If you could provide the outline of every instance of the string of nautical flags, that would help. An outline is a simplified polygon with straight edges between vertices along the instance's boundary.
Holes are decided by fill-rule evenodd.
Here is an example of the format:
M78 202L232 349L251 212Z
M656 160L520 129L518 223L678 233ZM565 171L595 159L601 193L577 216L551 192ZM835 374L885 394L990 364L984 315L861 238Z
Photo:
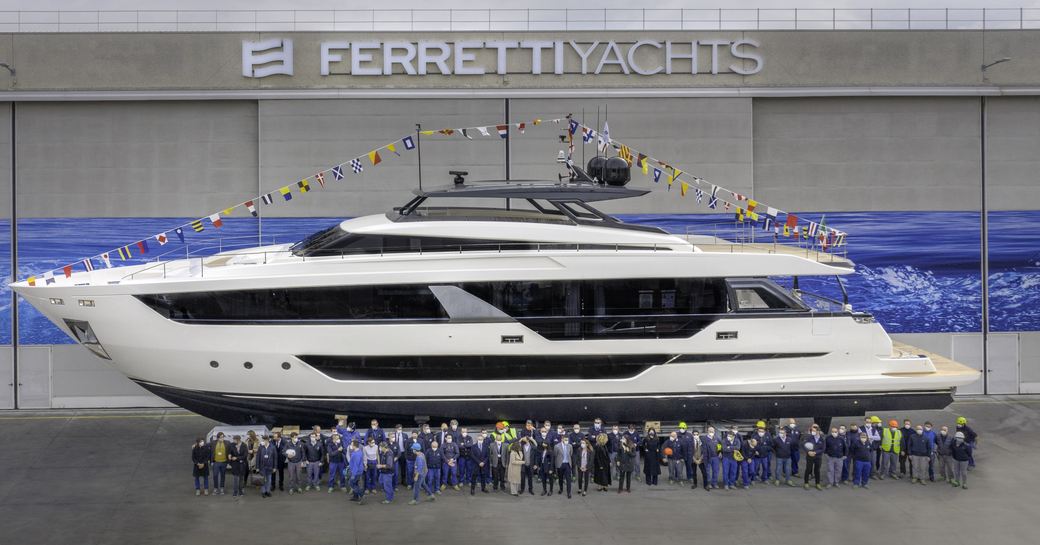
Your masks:
M684 171L674 164L652 157L610 137L608 124L604 123L603 131L599 131L580 122L572 117L567 117L569 150L572 155L579 130L582 143L587 144L597 139L597 148L601 154L610 149L616 150L617 155L658 184L664 178L670 191L674 185L678 185L680 196L685 197L692 191L698 204L703 204L706 199L709 209L729 212L732 208L737 222L759 224L764 231L771 232L776 236L793 237L806 240L819 245L825 250L842 246L846 243L846 233L826 225L824 215L819 222L808 221L803 225L799 216L767 205L740 193L709 182L703 178Z
M218 229L223 228L223 218L230 216L238 209L245 209L252 217L258 217L260 206L271 206L279 202L291 202L294 194L302 195L312 191L315 186L325 189L327 183L344 180L348 175L363 175L366 166L375 167L381 164L385 158L401 156L401 152L411 152L417 148L417 135L409 134L346 161L327 168L293 183L233 205L154 235L65 265L27 278L29 286L35 286L39 279L47 285L54 284L58 278L70 278L75 270L81 268L86 271L92 271L99 266L110 269L115 261L125 261L148 254L154 245L161 247L171 242L174 237L183 245L192 233L203 233L207 228ZM513 132L523 136L529 127L542 125L543 120L537 118L529 121L459 128L448 128L436 130L419 130L419 135L427 136L438 135L448 136L459 135L472 140L474 136L508 138ZM554 124L560 124L564 119L551 119Z

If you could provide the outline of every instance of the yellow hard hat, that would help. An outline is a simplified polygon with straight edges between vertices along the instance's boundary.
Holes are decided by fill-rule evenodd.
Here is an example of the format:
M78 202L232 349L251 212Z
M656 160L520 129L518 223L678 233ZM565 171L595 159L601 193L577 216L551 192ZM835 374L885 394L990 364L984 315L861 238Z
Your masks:
M967 423L967 419L966 418L962 416L963 417L958 417L956 420L957 425L964 425Z
M502 421L502 424L507 427L509 426L509 425L508 421Z
M763 428L763 430L766 426L766 424L765 422L761 420L756 423L756 428Z
M684 421L680 421L682 422L679 422L678 427L681 429L687 429L687 425Z
M882 423L882 420L877 416L871 416L870 419L871 423Z
M735 461L740 462L744 460L744 457L740 451L734 451L734 456L733 456Z

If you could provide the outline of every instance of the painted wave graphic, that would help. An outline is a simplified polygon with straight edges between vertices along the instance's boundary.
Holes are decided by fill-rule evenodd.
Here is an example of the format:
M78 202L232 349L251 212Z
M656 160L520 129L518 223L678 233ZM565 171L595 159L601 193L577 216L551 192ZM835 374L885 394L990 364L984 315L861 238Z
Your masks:
M826 223L848 232L849 256L857 265L857 274L843 277L853 308L873 313L888 331L895 333L979 331L981 327L980 214L969 212L860 212L852 213L826 213ZM1040 223L1040 211L990 213L990 322L992 331L1040 331L1040 235L1034 227ZM109 250L132 239L185 223L187 218L48 218L19 220L19 277L57 267L70 261ZM731 214L685 215L646 215L619 215L625 222L657 226L677 234L691 233L728 236L734 227ZM222 229L186 234L190 252L206 247L244 247L257 245L257 221L251 218L226 218ZM266 218L262 224L264 244L295 241L342 220L338 218ZM28 304L19 304L19 341L26 344L58 344L72 341ZM0 344L10 344L11 312L9 287L0 286ZM805 279L799 287L838 300L842 295L833 279ZM162 252L170 252L169 259L183 254L186 248L174 239L161 248L152 240L147 257L153 259ZM0 220L0 253L9 257L9 228ZM0 275L11 278L10 260L0 260ZM756 240L770 240L769 233L755 232ZM820 213L806 213L799 216L817 219ZM146 261L137 256L128 264Z

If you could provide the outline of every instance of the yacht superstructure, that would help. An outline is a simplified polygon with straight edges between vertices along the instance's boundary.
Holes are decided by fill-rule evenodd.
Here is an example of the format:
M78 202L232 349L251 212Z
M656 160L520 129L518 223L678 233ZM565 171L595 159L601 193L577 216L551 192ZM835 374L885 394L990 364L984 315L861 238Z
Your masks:
M593 207L597 201L641 196L647 191L596 182L580 173L569 181L505 181L466 184L458 173L454 185L417 192L411 201L387 213L346 220L296 243L222 252L217 255L74 273L69 282L50 285L12 284L16 291L67 333L143 387L176 404L227 423L328 421L334 413L409 422L416 417L464 417L470 421L532 418L575 421L597 417L622 421L862 414L869 410L941 408L950 402L955 387L977 380L977 371L955 365L938 368L930 357L894 351L891 339L872 317L837 303L824 310L805 301L806 295L780 286L774 279L852 275L852 263L840 258L817 259L785 252L723 250L723 246L623 222ZM501 206L435 206L452 198Z

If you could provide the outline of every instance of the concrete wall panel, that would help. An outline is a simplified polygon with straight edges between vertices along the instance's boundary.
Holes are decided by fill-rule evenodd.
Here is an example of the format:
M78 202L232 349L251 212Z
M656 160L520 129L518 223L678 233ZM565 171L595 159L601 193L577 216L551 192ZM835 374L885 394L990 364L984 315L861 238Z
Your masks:
M418 153L405 150L399 139L405 136L415 137L415 123L421 123L423 128L436 129L500 123L504 122L504 101L495 99L385 100L345 100L281 100L260 102L260 168L263 191L274 191L287 184L293 186L301 178L368 153L372 149L396 141L399 157L388 151L381 151L382 162L374 167L367 157L363 157L364 173L355 176L346 165L344 180L336 182L327 174L326 190L314 186L314 193L295 200L290 205L266 207L263 213L268 216L353 216L383 212L408 201L417 185ZM505 146L498 137L467 140L460 135L448 136L422 136L421 144L424 187L451 184L450 170L468 170L471 180L503 177Z
M256 103L230 101L226 102L23 103L18 106L18 217L197 216L255 196L257 155Z
M1034 210L1040 207L1040 107L1040 97L989 97L987 101L987 189L989 210Z
M171 405L132 382L104 360L94 355L79 345L50 345L52 377L51 394L53 408L128 407L162 407Z
M980 208L980 140L978 98L870 98L754 99L754 196L760 200L796 209L832 211L909 210L976 210Z

